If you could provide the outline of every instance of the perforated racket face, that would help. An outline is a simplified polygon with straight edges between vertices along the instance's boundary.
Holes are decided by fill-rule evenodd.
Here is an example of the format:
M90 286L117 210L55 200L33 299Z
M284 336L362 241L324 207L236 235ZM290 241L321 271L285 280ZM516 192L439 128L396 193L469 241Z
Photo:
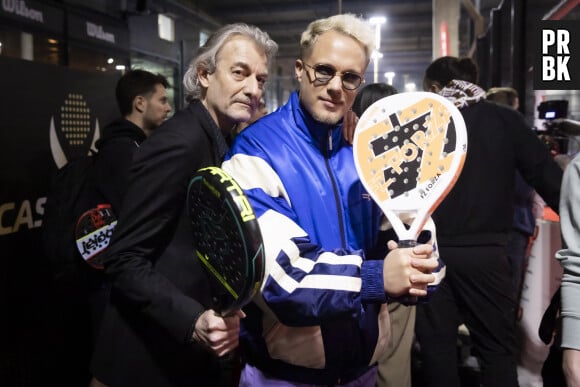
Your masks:
M242 307L252 299L260 287L264 272L264 249L257 219L247 198L233 178L217 167L210 167L199 170L190 182L188 190L188 209L192 226L193 237L197 256L207 271L212 289L213 309L222 315L226 315L233 311Z
M78 219L75 231L75 236L77 247L82 257L88 264L97 269L103 269L102 258L102 253L108 246L117 221L110 205L104 204L87 211Z
M370 106L360 118L356 128L353 145L356 168L363 184L371 196L391 220L392 214L403 213L410 213L419 218L420 228L437 205L443 200L454 184L459 175L464 162L467 149L467 135L464 120L458 109L450 102L437 94L424 92L411 92L398 94L381 99ZM398 235L406 231L396 230Z

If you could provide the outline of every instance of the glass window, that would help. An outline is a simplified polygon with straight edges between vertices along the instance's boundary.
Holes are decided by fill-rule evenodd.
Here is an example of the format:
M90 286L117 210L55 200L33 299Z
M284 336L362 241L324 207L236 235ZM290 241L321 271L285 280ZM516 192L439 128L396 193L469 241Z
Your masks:
M121 71L128 67L129 63L128 55L120 54L113 51L108 52L71 43L69 53L69 67L76 69L94 72L110 72Z
M210 33L206 31L201 30L199 33L199 47L203 46L209 37Z
M39 62L53 64L61 64L62 46L59 39L44 34L19 31L0 27L0 55Z

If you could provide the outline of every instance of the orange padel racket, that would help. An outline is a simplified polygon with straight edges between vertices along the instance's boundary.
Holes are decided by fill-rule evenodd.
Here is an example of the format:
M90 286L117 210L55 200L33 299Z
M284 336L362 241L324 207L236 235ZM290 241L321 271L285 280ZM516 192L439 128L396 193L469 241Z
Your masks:
M459 110L450 102L437 94L425 92L407 92L383 98L370 106L361 116L356 127L353 144L355 163L360 179L370 196L374 199L390 222L398 237L400 247L408 247L416 245L417 236L436 207L453 187L463 167L467 149L467 136L465 123ZM406 226L400 218L414 218L410 225Z

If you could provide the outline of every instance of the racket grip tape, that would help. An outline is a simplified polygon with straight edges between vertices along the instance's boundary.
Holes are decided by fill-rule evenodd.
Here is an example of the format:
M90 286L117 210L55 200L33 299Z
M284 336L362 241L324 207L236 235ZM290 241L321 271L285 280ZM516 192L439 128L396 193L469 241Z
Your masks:
M400 240L398 243L398 247L401 248L406 248L413 247L417 246L417 241L415 240L410 239L406 240Z

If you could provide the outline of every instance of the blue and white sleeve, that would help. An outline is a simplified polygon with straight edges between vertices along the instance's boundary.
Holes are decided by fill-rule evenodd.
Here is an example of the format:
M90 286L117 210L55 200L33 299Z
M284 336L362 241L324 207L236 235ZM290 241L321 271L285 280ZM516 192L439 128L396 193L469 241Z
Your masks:
M261 293L266 304L276 315L281 322L290 326L303 326L318 325L323 321L342 316L358 316L365 303L386 303L382 274L383 260L364 261L362 251L346 251L339 249L332 251L325 251L319 245L313 244L305 231L297 224L291 201L280 178L263 157L241 153L237 153L223 163L222 168L236 179L248 196L258 218L264 242L266 257L265 277L262 286Z

